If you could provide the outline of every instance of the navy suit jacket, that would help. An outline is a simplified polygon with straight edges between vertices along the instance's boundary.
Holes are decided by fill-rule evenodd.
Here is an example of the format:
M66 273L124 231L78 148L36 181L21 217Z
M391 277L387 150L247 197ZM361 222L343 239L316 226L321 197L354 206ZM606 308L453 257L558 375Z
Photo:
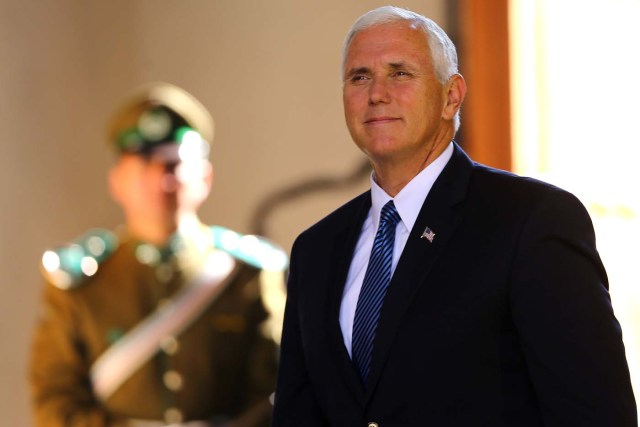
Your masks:
M456 144L453 156L427 196L400 258L385 297L375 340L369 381L363 387L344 345L338 317L342 294L352 255L371 202L369 192L363 193L301 234L293 245L273 426L328 426L363 427L374 421L381 427L410 426L514 426L589 426L624 427L637 425L637 414L619 326L611 307L606 274L596 250L592 223L582 204L570 193L536 180L520 177L473 163ZM436 234L432 242L420 237L427 226Z

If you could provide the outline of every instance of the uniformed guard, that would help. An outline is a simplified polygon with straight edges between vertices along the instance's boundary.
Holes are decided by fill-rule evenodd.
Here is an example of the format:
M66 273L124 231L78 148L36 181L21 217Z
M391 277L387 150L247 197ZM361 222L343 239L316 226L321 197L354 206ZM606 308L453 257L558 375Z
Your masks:
M146 427L169 425L192 426L267 426L271 412L269 398L274 388L278 334L283 289L281 280L288 261L284 252L265 239L237 233L223 227L203 225L196 212L208 195L212 180L212 166L208 159L214 124L205 108L183 89L164 83L154 83L141 88L115 116L109 129L109 138L117 153L117 159L109 174L110 195L124 212L125 226L114 231L93 228L69 243L46 251L42 258L42 270L47 282L43 294L43 309L35 331L30 368L30 378L36 425L44 427L94 427L113 426Z

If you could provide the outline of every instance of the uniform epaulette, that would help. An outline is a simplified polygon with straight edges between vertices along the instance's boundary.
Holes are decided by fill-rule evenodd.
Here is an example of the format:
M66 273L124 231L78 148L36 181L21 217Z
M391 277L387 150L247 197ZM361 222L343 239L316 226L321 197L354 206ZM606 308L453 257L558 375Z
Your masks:
M95 228L88 231L70 243L47 250L42 257L42 271L45 278L58 288L66 290L78 287L97 272L101 263L107 259L118 247L118 239L115 234L108 230Z
M284 271L288 266L288 256L281 248L267 239L256 235L243 235L221 226L211 226L210 228L215 247L223 250L238 259L258 268L271 271Z

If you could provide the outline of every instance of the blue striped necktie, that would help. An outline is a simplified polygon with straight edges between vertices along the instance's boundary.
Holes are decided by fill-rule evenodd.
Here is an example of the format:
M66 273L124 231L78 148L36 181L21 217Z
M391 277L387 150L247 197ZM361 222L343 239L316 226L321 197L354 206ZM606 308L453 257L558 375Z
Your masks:
M365 385L369 372L374 339L382 305L391 277L392 260L396 226L400 218L392 199L381 209L380 221L373 245L368 265L360 292L356 307L352 337L352 359Z

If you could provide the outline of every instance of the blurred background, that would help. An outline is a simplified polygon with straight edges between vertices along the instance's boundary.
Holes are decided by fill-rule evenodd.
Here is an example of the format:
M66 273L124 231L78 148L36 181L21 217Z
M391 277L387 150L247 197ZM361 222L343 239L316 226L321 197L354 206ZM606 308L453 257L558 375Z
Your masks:
M288 250L296 234L368 187L368 172L363 155L353 146L343 119L339 58L344 35L358 15L388 2L369 0L294 1L166 0L42 0L36 1L0 0L0 192L4 195L0 217L0 417L3 425L30 426L26 381L27 356L42 283L38 267L43 249L71 240L92 227L113 228L123 220L107 194L106 172L113 159L106 143L105 125L112 112L132 88L149 81L167 81L185 88L203 102L216 121L216 136L211 149L216 178L212 195L201 211L203 221L226 226L243 233L261 232ZM549 181L575 193L590 210L595 224L599 248L610 277L613 303L622 326L636 392L640 394L640 275L638 269L640 230L639 168L634 154L640 138L632 129L638 111L640 63L636 44L640 37L640 0L553 0L467 0L405 0L398 4L436 20L457 44L469 92L463 111L460 141L475 160Z

